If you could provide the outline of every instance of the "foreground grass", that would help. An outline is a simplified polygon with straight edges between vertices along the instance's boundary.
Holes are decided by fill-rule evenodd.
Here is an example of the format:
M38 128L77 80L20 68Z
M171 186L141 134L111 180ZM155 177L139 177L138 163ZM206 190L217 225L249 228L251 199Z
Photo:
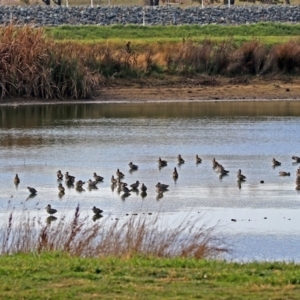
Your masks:
M107 26L71 26L67 25L53 28L47 28L45 33L57 40L74 40L84 42L103 42L108 40L117 43L126 40L136 41L136 43L155 42L161 42L165 41L178 42L185 38L192 39L196 41L200 41L208 38L216 40L224 40L224 38L232 38L235 42L240 42L252 40L256 38L267 44L274 44L298 38L300 34L300 24L295 25L278 23L258 23L260 24L233 26L209 25L202 26L198 25L168 26L152 26L148 27L131 25L125 26L121 25Z
M184 298L193 299L300 299L300 266L293 263L252 263L244 264L177 258L166 259L134 257L130 259L104 258L85 258L71 257L61 253L51 252L39 255L25 254L6 255L0 257L0 299L80 299L152 299L165 298L180 299Z

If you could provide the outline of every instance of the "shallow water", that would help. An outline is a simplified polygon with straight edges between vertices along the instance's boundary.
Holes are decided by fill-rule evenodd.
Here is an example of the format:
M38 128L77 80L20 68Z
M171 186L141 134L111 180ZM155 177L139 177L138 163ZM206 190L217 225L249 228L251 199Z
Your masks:
M242 102L212 103L166 103L43 105L0 107L0 220L6 220L10 211L20 212L24 210L43 218L47 217L44 207L49 203L58 210L58 215L72 213L78 203L84 213L89 214L94 205L102 208L106 215L122 216L127 213L160 212L174 224L179 216L204 212L208 222L221 224L223 232L234 249L229 258L237 260L300 260L300 255L295 251L299 237L300 194L295 189L295 173L300 164L294 164L291 157L300 154L300 102ZM73 188L67 188L64 197L58 197L56 174L58 169L76 176L76 180L91 180L93 172L105 177L104 182L98 184L98 189L79 193ZM146 197L133 193L125 199L111 188L110 179L118 167L125 175L125 182L132 184L137 180L146 184L148 192ZM221 179L212 167L213 156L231 173ZM154 187L158 181L170 185L169 191L159 200ZM242 169L243 174L247 176L247 181L238 186L236 175L237 169ZM28 198L27 186L34 186L39 192L34 198ZM158 156L168 161L168 166L160 170L157 164ZM139 165L139 170L129 173L129 161ZM187 161L178 167L176 157L179 153ZM16 187L12 181L17 172L22 182ZM272 157L282 162L282 166L272 168ZM178 169L179 177L175 183L172 177L174 166ZM290 177L278 177L279 170L292 173ZM204 160L196 166L195 160L196 153Z

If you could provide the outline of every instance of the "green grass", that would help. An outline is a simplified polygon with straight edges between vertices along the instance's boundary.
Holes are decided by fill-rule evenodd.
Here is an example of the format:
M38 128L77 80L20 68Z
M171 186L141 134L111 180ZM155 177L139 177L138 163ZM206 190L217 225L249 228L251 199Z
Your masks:
M170 259L147 258L137 257L126 260L111 258L84 258L72 257L59 253L51 252L40 255L26 254L5 255L0 257L0 299L151 299L265 299L300 299L300 270L299 265L292 263L251 263L243 264L178 258Z
M213 25L199 26L201 25L167 26L136 26L132 25L124 26L120 25L108 26L72 26L66 25L53 28L46 28L46 33L58 40L74 40L82 42L101 42L105 41L116 42L121 42L125 40L129 40L137 42L158 42L169 41L173 42L180 41L184 38L189 38L195 40L211 39L222 40L225 38L232 38L239 42L251 40L257 38L268 44L273 44L286 41L300 37L300 24L294 25L275 23L260 23L253 25L227 26Z

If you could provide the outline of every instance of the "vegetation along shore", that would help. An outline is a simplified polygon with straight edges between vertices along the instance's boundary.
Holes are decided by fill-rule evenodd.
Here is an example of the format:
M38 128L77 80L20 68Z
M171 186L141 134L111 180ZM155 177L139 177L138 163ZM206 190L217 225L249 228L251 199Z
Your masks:
M1 298L6 299L98 299L142 299L169 299L197 298L206 299L300 299L300 272L298 264L291 262L228 262L216 259L217 255L229 251L224 246L224 241L218 238L218 227L196 226L196 223L186 220L174 229L162 229L157 220L163 216L155 215L126 216L127 221L113 220L106 218L99 218L92 224L85 218L80 216L80 211L77 206L73 219L67 220L64 216L52 223L54 216L47 217L47 222L34 218L30 218L27 214L20 218L11 214L7 224L1 226L0 285Z
M15 101L16 98L35 99L82 99L93 98L109 100L115 99L113 91L118 99L122 98L122 92L127 95L142 87L146 88L143 98L159 87L165 91L165 98L182 99L249 99L297 99L299 89L300 43L296 37L300 30L300 25L266 24L225 27L219 26L145 27L141 26L83 27L74 28L67 26L51 28L33 28L29 26L19 27L11 25L0 29L2 59L0 63L1 74L0 97L5 102ZM177 93L178 88L186 88L186 96ZM174 88L167 94L165 88ZM152 96L152 100L161 100L161 98ZM164 30L168 38L162 36ZM224 92L231 89L233 92ZM134 94L133 99L138 97Z
M131 26L77 27L34 28L31 24L22 27L11 25L0 28L0 99L0 103L11 103L23 99L43 102L51 100L82 99L115 100L124 101L171 100L274 99L299 99L300 83L300 42L298 38L300 26L274 23L229 27L212 26L148 27ZM199 226L189 220L173 230L169 229L161 230L157 222L158 217L150 214L126 216L120 220L111 217L89 220L80 217L79 205L73 218L49 216L45 222L25 214L17 220L13 212L9 217L8 222L0 227L0 299L153 299L161 298L184 299L300 299L300 265L292 262L230 262L222 260L222 255L230 251L230 247L221 239L216 227ZM47 212L53 214L53 210L49 206Z
M200 260L181 258L169 258L161 259L150 257L137 256L126 259L110 257L103 258L73 257L60 252L47 252L39 255L21 253L10 256L1 256L0 291L3 299L101 299L164 299L291 299L299 299L300 294L299 283L300 272L298 264L290 263L269 262L259 263L255 262L242 264L217 261Z

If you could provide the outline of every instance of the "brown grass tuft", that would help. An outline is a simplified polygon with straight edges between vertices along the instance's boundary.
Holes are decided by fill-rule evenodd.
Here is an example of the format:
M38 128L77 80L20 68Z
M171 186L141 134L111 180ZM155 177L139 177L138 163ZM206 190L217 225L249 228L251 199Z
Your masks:
M268 70L269 70L275 73L299 73L300 69L300 46L299 42L294 41L290 41L290 42L282 44L276 45L270 50L269 57L269 61Z
M35 29L29 26L18 27L10 24L9 26L0 28L0 99L7 96L14 97L58 98L83 98L90 97L94 88L100 84L101 79L100 75L92 72L87 68L81 56L76 57L76 49L75 45L67 45L56 43L52 40L45 38L43 29Z
M230 63L227 71L231 74L238 74L245 75L243 74L255 75L260 74L263 69L265 65L265 61L267 56L267 50L265 46L258 41L254 40L254 41L247 42L242 45L234 51L230 59Z
M127 221L123 219L111 221L110 217L101 219L92 224L85 218L80 217L79 205L75 211L74 218L70 221L66 221L65 217L48 224L44 224L41 220L32 219L28 216L24 218L18 224L14 219L11 213L8 224L1 229L1 254L7 254L25 252L62 251L71 255L97 257L111 256L127 258L137 255L143 255L159 257L191 257L199 259L206 257L215 257L227 250L222 241L216 237L216 226L210 227L203 225L199 225L199 218L194 219L184 220L174 229L170 229L159 222L161 216L149 216L145 215L128 217Z

